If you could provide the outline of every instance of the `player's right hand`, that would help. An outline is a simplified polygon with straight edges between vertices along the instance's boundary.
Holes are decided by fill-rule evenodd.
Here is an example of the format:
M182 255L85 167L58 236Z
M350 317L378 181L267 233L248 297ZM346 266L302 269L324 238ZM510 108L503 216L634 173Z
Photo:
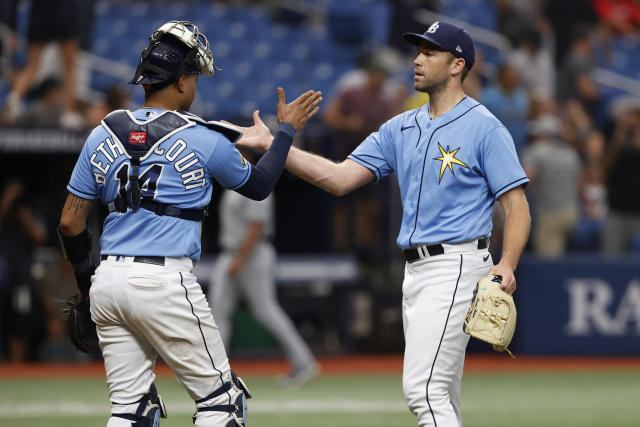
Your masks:
M267 151L269 148L273 139L273 136L267 127L261 119L259 114L259 110L255 110L253 114L254 125L250 127L244 127L233 124L224 120L220 122L237 127L243 132L242 137L236 141L236 145L243 147Z
M296 131L300 131L306 124L308 120L317 114L319 110L318 106L323 99L320 91L309 90L287 105L285 99L285 93L283 88L277 87L278 95L277 118L279 123L286 122L290 123Z

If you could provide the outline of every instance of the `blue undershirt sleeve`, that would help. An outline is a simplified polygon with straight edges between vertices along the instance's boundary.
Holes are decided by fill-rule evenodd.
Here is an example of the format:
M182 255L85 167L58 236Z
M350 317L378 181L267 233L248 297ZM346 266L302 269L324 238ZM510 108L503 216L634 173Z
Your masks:
M283 170L287 156L295 135L295 130L291 124L285 122L281 123L270 149L263 155L256 165L251 165L251 173L246 183L235 190L244 196L254 200L263 200L271 193Z

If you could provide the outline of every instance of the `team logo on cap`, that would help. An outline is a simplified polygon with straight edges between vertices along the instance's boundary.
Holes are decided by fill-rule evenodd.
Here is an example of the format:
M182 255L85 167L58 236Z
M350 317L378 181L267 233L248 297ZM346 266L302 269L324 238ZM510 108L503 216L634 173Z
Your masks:
M457 52L462 53L462 49L458 44L455 49Z
M468 169L469 167L464 163L458 159L455 158L456 153L459 151L460 147L456 148L452 152L447 144L446 152L438 141L438 147L442 155L441 157L435 157L434 160L441 161L441 166L439 178L439 182L441 182L443 175L447 168L451 171L452 175L456 176L452 164L456 164Z
M427 33L435 33L439 27L439 22L435 22L428 28Z

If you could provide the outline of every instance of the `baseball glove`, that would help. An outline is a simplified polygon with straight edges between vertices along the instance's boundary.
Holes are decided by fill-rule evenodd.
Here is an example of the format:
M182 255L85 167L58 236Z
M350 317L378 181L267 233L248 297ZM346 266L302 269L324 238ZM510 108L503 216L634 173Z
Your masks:
M91 318L89 297L80 297L76 294L65 301L67 307L62 311L66 314L65 325L71 341L78 350L87 353L96 353L100 351L99 342L96 329L96 325Z
M470 307L464 322L464 333L493 345L493 349L500 352L507 351L510 356L514 357L507 347L511 342L515 329L517 315L513 297L500 288L501 276L488 275L478 281Z

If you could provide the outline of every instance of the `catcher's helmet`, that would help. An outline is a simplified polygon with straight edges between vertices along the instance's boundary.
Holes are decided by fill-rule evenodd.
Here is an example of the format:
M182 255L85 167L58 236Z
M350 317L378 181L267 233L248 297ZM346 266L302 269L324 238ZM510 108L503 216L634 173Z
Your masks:
M184 74L199 74L207 76L213 75L214 71L219 69L214 65L213 58L207 38L200 32L196 26L187 21L170 21L161 26L151 35L149 44L141 54L140 62L133 78L129 83L134 84L150 84L169 83L174 81Z

